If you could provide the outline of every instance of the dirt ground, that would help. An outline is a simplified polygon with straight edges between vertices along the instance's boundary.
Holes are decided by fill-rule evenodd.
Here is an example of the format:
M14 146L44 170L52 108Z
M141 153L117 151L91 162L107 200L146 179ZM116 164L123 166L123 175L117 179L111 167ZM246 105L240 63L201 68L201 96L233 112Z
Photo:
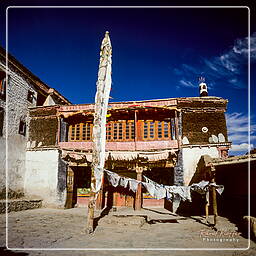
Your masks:
M126 210L115 212L109 212L105 215L99 211L96 214L96 226L94 234L86 234L86 222L87 208L75 208L67 210L40 208L42 209L29 210L18 212L12 212L8 214L8 245L9 251L5 249L6 244L5 237L6 218L4 214L0 215L0 255L88 255L193 255L203 256L220 255L245 256L256 255L256 244L252 241L247 239L240 233L235 224L232 223L227 219L220 216L216 231L207 224L205 218L200 216L188 217L177 216L162 209L149 209L138 212L132 216L130 210ZM250 248L246 249L249 245L250 241Z

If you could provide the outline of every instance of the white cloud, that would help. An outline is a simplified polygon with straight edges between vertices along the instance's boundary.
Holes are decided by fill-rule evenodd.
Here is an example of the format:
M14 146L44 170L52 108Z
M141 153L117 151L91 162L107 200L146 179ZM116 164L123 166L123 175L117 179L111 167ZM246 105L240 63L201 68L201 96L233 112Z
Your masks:
M239 38L235 40L232 46L221 54L217 56L210 58L197 58L202 62L197 62L193 65L182 64L180 68L174 69L174 74L179 77L186 81L194 81L195 78L200 76L203 74L206 78L207 81L214 81L215 86L226 80L226 84L233 88L239 89L243 88L247 88L247 75L248 53L250 53L250 61L252 62L256 62L256 31L250 36L250 52L248 46L248 37L243 38ZM180 83L181 86L188 87L188 83Z
M196 84L195 86L192 82L183 80L182 78L179 82L182 86L195 88L196 87L198 86Z
M218 72L218 68L214 63L209 61L206 59L204 59L205 64L211 69Z
M240 113L235 112L230 114L226 114L227 125L229 141L233 142L232 143L232 146L230 150L232 153L232 151L237 152L249 152L247 151L253 148L254 141L256 140L256 125L252 123L253 121L251 117L251 123L249 133L250 131L250 141L253 143L248 144L249 142L248 130L249 126L249 120L248 115L241 113Z
M219 60L223 66L227 69L232 72L238 72L237 62L233 59L234 57L232 52L229 52L219 57Z
M250 144L250 145L246 143L242 143L240 144L234 144L232 145L230 150L231 152L233 151L235 152L244 151L248 152L249 151L253 148L253 144Z
M239 135L239 133L237 134L234 133L234 134L228 136L229 140L229 141L233 142L231 141L240 141L247 142L249 141L249 137L247 133L243 134L240 133ZM256 135L252 135L251 137L250 135L250 140L253 141L251 140L256 140Z
M248 37L245 38L236 40L232 50L233 50L234 53L242 55L247 58L248 52L249 52L248 43ZM250 37L250 53L251 61L255 61L256 59L256 32L254 32Z
M248 115L241 113L233 112L235 113L227 114L226 113L227 122L227 126L229 133L248 132L248 130L252 133L256 132L256 124L253 124L252 121L253 121L251 117L250 129L249 126L249 122Z
M248 61L248 54L250 53L251 60L253 63L256 59L256 32L255 32L251 35L250 40L250 51L249 53L249 48L248 37L242 38L235 40L233 47L220 56L219 59L223 66L231 72L240 73L241 69L241 65L242 65Z
M235 78L230 79L228 81L229 83L233 83L234 84L238 82L239 81Z

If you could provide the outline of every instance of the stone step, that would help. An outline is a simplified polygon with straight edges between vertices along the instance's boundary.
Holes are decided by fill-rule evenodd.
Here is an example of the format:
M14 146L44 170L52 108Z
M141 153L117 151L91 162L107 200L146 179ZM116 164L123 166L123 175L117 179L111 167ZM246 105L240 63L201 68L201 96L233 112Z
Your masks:
M31 199L21 198L19 199L9 199L7 205L8 203L8 212L16 211L20 211L32 209L41 208L42 206L42 200L40 199ZM2 214L6 212L6 200L0 200L0 214Z

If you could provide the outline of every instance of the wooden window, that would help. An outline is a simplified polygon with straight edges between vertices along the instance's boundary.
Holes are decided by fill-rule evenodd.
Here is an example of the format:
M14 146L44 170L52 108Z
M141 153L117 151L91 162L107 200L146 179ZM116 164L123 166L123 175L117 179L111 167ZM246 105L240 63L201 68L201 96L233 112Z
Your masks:
M25 121L21 120L20 121L19 128L19 132L18 130L19 134L20 134L24 136L26 135L26 125Z
M125 124L123 121L118 121L116 122L110 123L107 125L106 136L108 137L106 137L108 141L122 141L124 138L123 134L125 129L124 130Z
M75 134L75 140L78 141L80 140L80 126L81 128L80 124L76 124L75 127L76 125Z
M82 126L82 141L90 141L92 136L92 123L86 122L87 123L83 123Z
M69 126L69 141L90 141L92 138L92 125L94 125L90 122L85 122L87 123L80 123L72 125Z
M128 140L134 140L135 136L134 123L134 121L133 120L129 120L124 123L125 127L125 139Z
M69 136L70 140L70 141L74 141L75 139L75 126L74 125L70 125L70 127L69 131L70 137Z
M106 137L107 141L123 141L130 140L134 139L134 121L130 121L121 121L111 122L107 123L106 128Z
M144 122L144 129L143 134L143 138L146 139L148 138L148 122Z
M151 140L155 138L155 122L151 120L150 121L148 120L149 121L144 121L143 130L143 138L146 140Z
M164 138L169 138L170 136L170 129L169 122L165 121L163 122L164 126Z
M110 141L112 137L112 132L111 134L112 128L112 123L110 122L109 121L106 125L106 140Z
M121 140L122 140L123 136L123 123L119 122L121 123L118 123L118 139Z
M169 120L164 121L160 121L146 120L143 125L143 140L159 140L163 139L163 140L167 139L172 138L171 135L172 134L171 129L172 128L171 124Z
M162 130L163 132L162 122L158 121L158 137L159 139L162 138Z
M113 139L116 140L117 138L118 130L117 123L114 123L113 126Z
M3 136L4 120L4 110L1 106L0 108L0 136Z
M34 98L34 94L36 94L32 91L30 90L28 91L27 100L31 103L33 103Z
M0 97L5 98L6 94L6 73L2 71L0 71Z
M149 124L150 132L149 132L151 140L152 139L156 136L154 136L155 132L155 124L152 120Z

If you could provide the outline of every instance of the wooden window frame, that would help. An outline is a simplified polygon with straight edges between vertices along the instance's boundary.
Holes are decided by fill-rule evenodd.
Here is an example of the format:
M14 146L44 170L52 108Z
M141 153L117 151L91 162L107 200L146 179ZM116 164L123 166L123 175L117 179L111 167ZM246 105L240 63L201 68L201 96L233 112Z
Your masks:
M92 122L87 122L83 123L80 123L81 128L79 128L83 130L80 130L80 137L79 141L91 141L92 139L92 126L93 126ZM85 137L84 135L85 133Z
M34 101L35 96L35 92L31 90L28 90L27 96L27 100L31 103L35 102Z
M26 122L24 120L20 120L18 133L21 135L25 136L26 134Z
M69 126L69 132L68 141L71 142L76 142L91 141L92 139L92 126L93 126L92 122L86 122L84 123L78 123L70 125ZM89 131L89 139L88 136L88 129ZM85 131L85 137L84 134L84 129ZM85 130L84 128L85 126Z
M5 115L4 112L4 108L0 107L0 137L4 136L3 135L4 125L4 119Z
M151 141L158 140L156 141L163 140L172 140L172 133L171 128L172 130L171 120L148 120L143 120L143 124L141 128L142 130L142 140L145 141ZM165 135L165 130L166 132L165 126L166 128L165 123L167 123L167 138ZM151 131L152 127L152 121L153 123L153 137L151 137L152 133ZM161 127L161 137L159 137L159 127ZM145 136L145 131L147 131L147 136ZM145 128L145 124L147 124L146 130Z
M125 120L117 121L111 121L107 124L106 131L106 140L107 142L111 142L126 141L126 125ZM116 128L116 138L115 135L115 126ZM121 134L120 132L121 129Z
M142 125L139 127L142 136L140 140L145 141L176 140L175 127L175 120L171 118L167 120L141 120ZM116 121L111 121L106 124L106 142L117 142L134 141L136 136L136 124L134 120L120 120ZM93 122L83 122L69 125L69 130L68 141L73 142L87 142L92 141ZM148 135L145 138L145 133ZM145 130L145 124L147 125ZM88 138L88 133L90 135Z
M6 83L7 85L6 76L6 72L1 70L0 71L0 98L4 99L5 101L6 95L6 91L7 89L6 86L7 88Z
M125 123L124 132L125 138L124 136L124 141L134 141L135 139L135 124L134 120L126 120ZM128 132L128 138L127 135L127 130Z
M134 120L119 120L117 121L111 121L106 124L106 141L111 142L133 141L135 140L135 124ZM70 142L81 142L86 141L84 142L92 141L92 137L93 123L91 122L85 122L81 123L71 124L69 125L68 140ZM88 139L88 125L90 128L90 136ZM115 132L114 127L116 127L116 135L115 137ZM128 138L127 136L128 133Z

